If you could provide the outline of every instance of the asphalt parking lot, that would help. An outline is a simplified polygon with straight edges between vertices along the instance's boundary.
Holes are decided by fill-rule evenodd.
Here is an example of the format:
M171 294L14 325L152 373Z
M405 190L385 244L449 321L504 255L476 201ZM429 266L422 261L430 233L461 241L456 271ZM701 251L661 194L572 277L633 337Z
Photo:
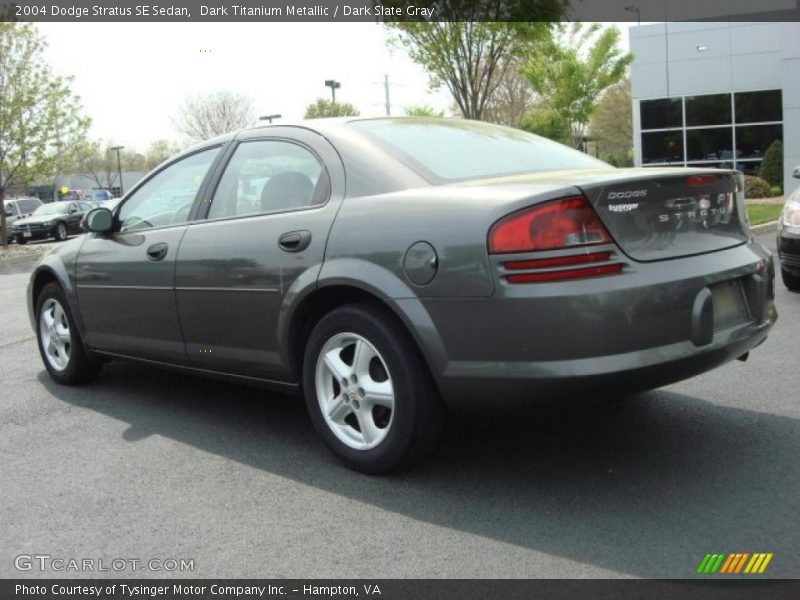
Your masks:
M691 577L706 552L773 552L766 577L800 577L800 297L777 285L779 321L768 340L743 363L737 361L689 381L633 397L598 396L590 399L538 403L512 413L488 410L452 418L441 449L413 471L391 476L367 477L340 467L315 436L301 401L288 397L123 363L111 363L91 387L67 388L52 384L42 367L23 305L28 265L0 266L0 457L0 577L76 576L80 573L19 572L13 562L19 554L43 554L65 558L194 559L194 572L127 571L94 575L225 577ZM774 249L772 233L759 239Z

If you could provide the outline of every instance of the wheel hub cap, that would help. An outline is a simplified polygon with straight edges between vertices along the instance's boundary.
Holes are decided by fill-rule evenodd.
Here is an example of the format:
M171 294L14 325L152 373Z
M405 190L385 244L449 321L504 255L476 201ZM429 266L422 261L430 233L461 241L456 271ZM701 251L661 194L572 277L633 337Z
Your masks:
M40 325L39 329L40 343L47 361L54 370L62 371L68 366L71 349L71 335L68 321L64 310L60 303L55 298L49 298L44 303L41 310L39 319Z
M315 369L315 380L317 396L321 411L327 425L340 441L357 450L367 450L375 447L384 441L391 428L394 410L394 388L385 361L378 351L366 338L353 333L339 333L330 338L322 348Z

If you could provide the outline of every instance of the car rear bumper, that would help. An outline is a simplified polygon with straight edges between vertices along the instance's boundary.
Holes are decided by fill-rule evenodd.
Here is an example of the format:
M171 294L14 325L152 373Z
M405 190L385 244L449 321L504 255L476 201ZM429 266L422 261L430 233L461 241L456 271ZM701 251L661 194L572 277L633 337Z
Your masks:
M532 362L497 363L485 362L455 362L450 364L441 381L440 388L445 399L449 405L472 404L484 401L495 403L515 402L545 396L632 391L650 389L666 385L698 375L745 355L764 341L774 321L770 320L759 325L752 324L718 336L712 344L699 350L692 342L684 342L617 355L571 360Z
M656 387L691 377L741 356L763 342L778 316L774 306L774 268L771 254L759 244L752 242L731 249L694 257L644 264L631 261L622 275L557 283L511 285L498 281L495 295L488 299L453 300L449 299L424 301L446 348L447 363L436 377L445 400L452 405L475 400L498 402L519 398L531 398L540 394L605 389L643 389ZM733 280L741 287L748 315L743 321L707 328L706 339L697 339L697 299L703 290Z

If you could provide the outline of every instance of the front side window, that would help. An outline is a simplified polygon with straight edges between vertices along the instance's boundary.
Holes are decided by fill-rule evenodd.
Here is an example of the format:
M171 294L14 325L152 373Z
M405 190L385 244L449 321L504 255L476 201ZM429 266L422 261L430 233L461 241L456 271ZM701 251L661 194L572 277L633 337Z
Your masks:
M181 224L187 221L196 195L207 173L220 150L219 146L195 153L172 164L159 172L132 194L119 209L120 232Z
M216 190L208 215L209 219L292 210L323 204L329 195L329 185L327 173L317 158L308 150L294 143L272 140L241 142L236 149L228 164Z
M6 215L11 216L18 216L19 212L17 206L13 203L7 203L9 204L5 204L5 209Z

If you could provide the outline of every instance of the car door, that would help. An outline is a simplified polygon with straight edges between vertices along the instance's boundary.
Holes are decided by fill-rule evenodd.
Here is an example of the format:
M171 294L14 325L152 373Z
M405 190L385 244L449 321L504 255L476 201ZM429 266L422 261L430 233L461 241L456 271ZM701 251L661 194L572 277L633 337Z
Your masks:
M67 209L64 219L66 223L68 233L73 234L80 232L80 223L84 213L86 212L83 207L83 203L77 201L75 202L70 202Z
M188 228L180 247L176 275L176 295L189 363L200 368L279 381L291 380L289 367L280 356L276 336L279 313L284 297L298 277L309 271L314 278L322 263L327 236L344 192L344 175L338 155L327 141L307 130L296 128L280 128L291 135L238 140L215 187L205 222L197 221Z
M92 348L112 353L180 364L186 363L184 343L177 316L174 287L175 264L178 248L197 195L220 152L220 146L215 146L182 157L163 168L134 189L115 210L115 225L110 234L88 234L79 252L76 267L76 281L79 307L86 330L85 341Z

